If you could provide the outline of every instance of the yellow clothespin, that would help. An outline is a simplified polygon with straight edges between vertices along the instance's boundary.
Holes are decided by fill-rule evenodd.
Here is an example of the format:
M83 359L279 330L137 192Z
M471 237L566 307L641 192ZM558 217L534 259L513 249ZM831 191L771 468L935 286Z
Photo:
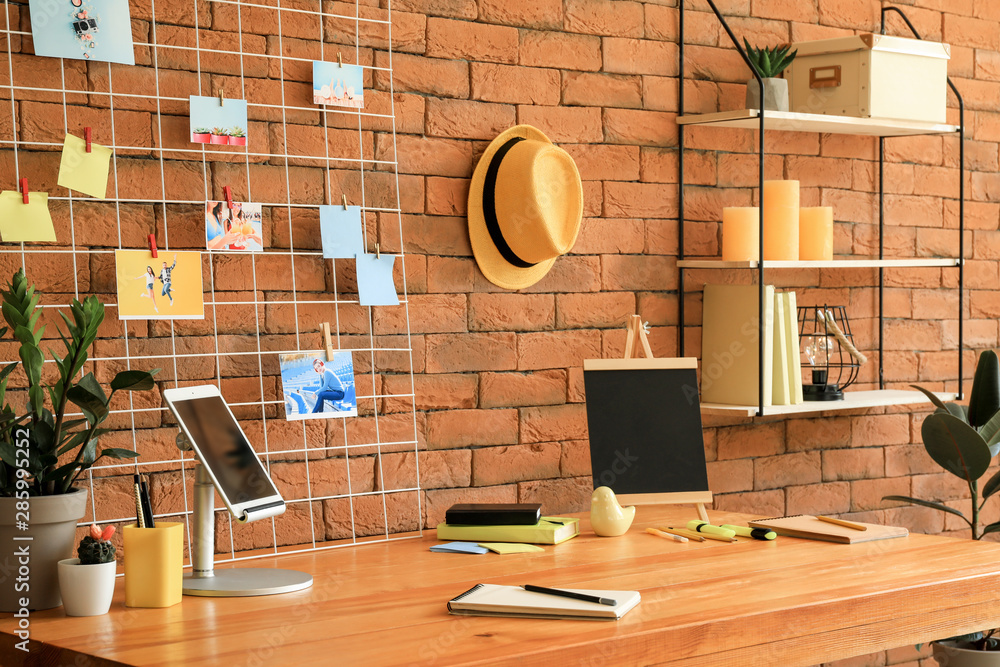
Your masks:
M332 342L330 327L329 323L323 322L321 325L321 332L323 339L324 348L327 356L327 361L333 360L334 354L334 350Z
M338 54L338 66L342 68L343 67L342 56L342 55L339 51Z
M346 197L346 194L342 194L342 203L344 211L348 210L348 205Z
M375 250L376 258L380 260L380 247L378 243L376 243L375 246Z
M219 91L218 95L219 95L220 106L224 106L224 89L220 88Z

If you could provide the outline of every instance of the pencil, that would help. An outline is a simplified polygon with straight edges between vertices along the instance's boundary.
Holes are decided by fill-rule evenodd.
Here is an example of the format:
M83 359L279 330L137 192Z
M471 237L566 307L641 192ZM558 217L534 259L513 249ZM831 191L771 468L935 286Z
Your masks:
M660 526L656 528L663 532L689 538L688 539L704 543L705 539L702 535L686 529Z
M695 533L684 528L666 527L663 530L687 536L690 534L698 535L707 539L726 542L735 542L737 541L735 537L727 537L710 533Z
M840 519L821 515L817 515L816 518L821 521L849 528L860 531L867 531L867 526L860 524Z
M685 543L689 541L689 538L679 535L658 530L650 527L646 529L647 533L676 541Z

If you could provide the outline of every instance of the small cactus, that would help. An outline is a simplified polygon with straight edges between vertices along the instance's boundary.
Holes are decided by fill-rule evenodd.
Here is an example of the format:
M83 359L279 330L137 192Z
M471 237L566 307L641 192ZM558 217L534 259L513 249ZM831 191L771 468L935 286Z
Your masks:
M116 530L114 526L106 526L102 531L96 524L92 524L88 535L81 540L78 549L78 554L81 565L107 563L115 560L116 547L109 541Z

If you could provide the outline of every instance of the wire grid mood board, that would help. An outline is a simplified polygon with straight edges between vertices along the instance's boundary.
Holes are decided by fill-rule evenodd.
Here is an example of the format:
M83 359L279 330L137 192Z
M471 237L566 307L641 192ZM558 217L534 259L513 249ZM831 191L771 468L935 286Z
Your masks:
M37 57L33 53L27 2L5 1L0 91L0 160L3 189L16 190L20 178L28 177L31 191L48 192L58 243L0 245L0 278L4 284L20 265L42 294L48 347L59 349L55 324L72 299L94 294L107 304L106 319L87 368L105 383L119 370L160 368L157 390L116 397L110 428L101 445L135 448L140 459L93 466L88 475L89 509L83 523L133 524L132 472L148 473L156 519L191 521L194 461L175 447L176 424L161 398L160 389L210 383L218 385L287 502L286 513L269 521L238 525L216 498L216 550L219 562L401 538L422 527L417 464L418 437L413 397L413 361L405 280L392 82L391 9L317 0L155 0L130 4L136 65ZM263 253L213 251L202 254L205 320L119 321L115 301L115 249L147 249L147 235L155 232L161 260L178 250L205 250L204 201L224 199L223 188L231 185L234 200L263 204ZM320 325L330 322L334 349L353 350L358 415L351 418L285 421L277 353L323 350ZM371 308L359 305L354 261L322 259L318 206L342 204L343 198L362 209L367 252L399 253L393 274L401 305ZM106 201L92 199L55 184L64 134L83 136L85 127L93 127L93 141L114 148ZM188 95L216 96L221 88L227 98L248 101L247 147L217 147L190 143ZM366 108L350 109L313 105L312 60L362 65ZM0 360L18 360L14 342L0 342ZM25 397L14 395L10 403L22 411ZM14 374L12 393L25 386Z

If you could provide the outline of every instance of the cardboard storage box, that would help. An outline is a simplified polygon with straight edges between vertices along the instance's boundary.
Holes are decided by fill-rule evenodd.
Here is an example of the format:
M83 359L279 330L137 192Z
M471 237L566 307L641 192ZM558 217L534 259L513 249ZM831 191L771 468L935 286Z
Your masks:
M946 123L947 83L947 67L951 52L948 44L868 33L855 36L797 43L791 46L799 52L785 75L789 82L789 109L794 112Z

